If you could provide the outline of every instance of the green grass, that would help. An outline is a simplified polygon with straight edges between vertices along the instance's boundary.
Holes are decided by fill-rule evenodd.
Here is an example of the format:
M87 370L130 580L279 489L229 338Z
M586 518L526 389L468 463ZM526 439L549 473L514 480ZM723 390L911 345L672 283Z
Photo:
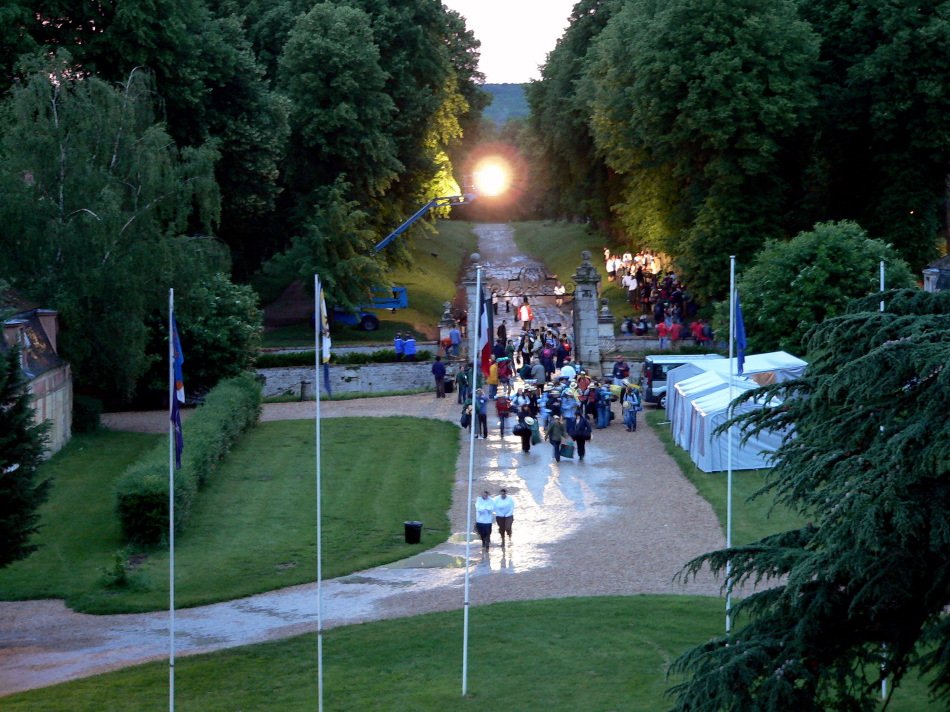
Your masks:
M514 223L516 244L520 250L545 264L549 272L556 274L566 286L581 263L581 251L586 250L591 251L591 260L601 277L600 288L601 298L608 298L610 308L615 318L621 320L625 315L633 313L626 299L626 291L620 288L619 282L608 282L603 255L603 248L607 242L603 236L584 225L565 222L530 221Z
M263 422L246 435L199 497L187 530L176 539L176 603L180 608L223 601L316 579L314 429L312 421ZM406 557L412 547L404 543L404 520L424 521L427 541L439 542L450 536L447 514L459 445L457 427L446 422L407 418L329 419L323 423L324 576L330 578ZM37 553L0 571L0 591L5 599L62 598L76 610L97 613L160 610L168 604L168 551L152 551L133 572L131 587L109 590L103 572L122 545L115 515L112 484L127 465L159 437L107 432L77 439L43 469L56 478L51 498L42 511L43 531ZM387 452L385 463L380 463L378 452Z
M447 710L479 710L502 704L508 710L571 712L578 710L652 712L670 707L664 691L677 680L665 677L669 664L681 651L722 633L722 604L714 598L659 596L575 598L475 606L471 609L466 699L461 697L462 613L457 611L330 629L323 636L325 707L335 711L440 712ZM279 710L286 712L317 709L316 636L312 635L176 660L176 708L185 711ZM39 712L68 710L72 712L147 711L167 709L168 662L158 662L3 698L4 712ZM942 708L928 703L924 683L910 678L901 685L889 710L900 712L920 712Z
M763 470L740 470L733 472L733 545L741 546L771 534L801 527L807 523L806 519L784 506L775 504L770 494L750 499L765 483ZM695 466L687 452L674 443L669 424L663 424L666 420L665 410L645 410L646 421L657 433L671 457L676 461L684 475L694 484L701 495L711 504L724 531L727 519L727 476L725 472L705 473Z

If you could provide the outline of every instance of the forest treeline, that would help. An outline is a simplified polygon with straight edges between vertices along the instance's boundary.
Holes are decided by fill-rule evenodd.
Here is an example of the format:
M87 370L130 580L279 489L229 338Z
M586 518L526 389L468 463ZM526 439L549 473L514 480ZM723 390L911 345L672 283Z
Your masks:
M545 215L589 219L624 241L670 253L698 300L722 299L728 287L728 254L747 264L769 239L785 240L824 221L854 220L872 237L891 243L916 272L936 257L946 234L948 160L950 156L950 6L945 0L862 0L582 0L574 7L569 27L542 68L542 79L527 86L531 115L519 140L531 152L529 185L544 186L532 194L534 209Z

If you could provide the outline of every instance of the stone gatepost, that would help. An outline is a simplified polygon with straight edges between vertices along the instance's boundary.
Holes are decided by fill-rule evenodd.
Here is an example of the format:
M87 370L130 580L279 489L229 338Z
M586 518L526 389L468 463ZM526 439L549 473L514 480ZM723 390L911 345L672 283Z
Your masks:
M609 303L607 299L600 299L600 309L598 317L598 338L601 357L617 350L616 344L615 325L615 319L609 307Z
M589 374L598 377L602 377L599 316L599 283L602 279L591 262L591 253L585 250L581 253L582 261L572 278L575 284L573 311L574 346L575 356Z
M463 353L466 359L470 358L471 335L477 327L478 317L478 301L476 293L476 266L481 262L479 253L473 253L470 258L470 263L461 282L465 290L466 300L464 307L467 313L467 332L463 339ZM484 290L485 275L483 270L482 279L482 286Z

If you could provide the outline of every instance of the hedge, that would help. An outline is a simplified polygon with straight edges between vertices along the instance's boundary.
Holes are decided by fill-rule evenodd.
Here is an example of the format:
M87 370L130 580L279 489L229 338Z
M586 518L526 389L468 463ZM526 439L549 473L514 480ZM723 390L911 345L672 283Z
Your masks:
M255 368L313 366L315 362L315 354L314 350L304 351L283 352L275 353L261 353L256 357ZM369 353L355 352L332 354L330 364L335 365L357 365L371 363L388 363L397 361L396 354L393 349L382 349ZM432 360L434 356L429 350L419 350L416 355L415 361L423 362Z
M180 532L186 525L197 493L213 475L218 465L243 433L258 420L261 408L261 386L253 374L246 373L219 383L183 427L184 448L181 468L176 470L174 477L175 501L175 532ZM125 538L131 543L142 546L154 546L168 539L168 471L169 451L168 442L163 442L129 467L116 483L116 509Z

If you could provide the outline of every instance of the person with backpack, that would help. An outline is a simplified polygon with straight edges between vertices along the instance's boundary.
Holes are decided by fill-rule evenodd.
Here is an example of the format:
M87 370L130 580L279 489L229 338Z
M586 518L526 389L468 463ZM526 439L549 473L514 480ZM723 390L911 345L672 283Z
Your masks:
M632 384L628 384L624 391L622 398L622 407L624 423L628 432L635 432L637 428L637 413L642 410L642 405L639 393L639 386Z
M497 360L498 374L498 379L499 385L503 386L504 393L507 397L511 392L512 376L513 376L511 358L504 356Z
M586 415L579 409L575 412L573 424L572 434L576 447L578 460L583 461L586 454L586 445L592 436L592 430L590 422Z
M496 410L499 420L500 437L504 438L505 432L505 426L511 410L511 404L507 396L502 394L496 398L495 403Z

